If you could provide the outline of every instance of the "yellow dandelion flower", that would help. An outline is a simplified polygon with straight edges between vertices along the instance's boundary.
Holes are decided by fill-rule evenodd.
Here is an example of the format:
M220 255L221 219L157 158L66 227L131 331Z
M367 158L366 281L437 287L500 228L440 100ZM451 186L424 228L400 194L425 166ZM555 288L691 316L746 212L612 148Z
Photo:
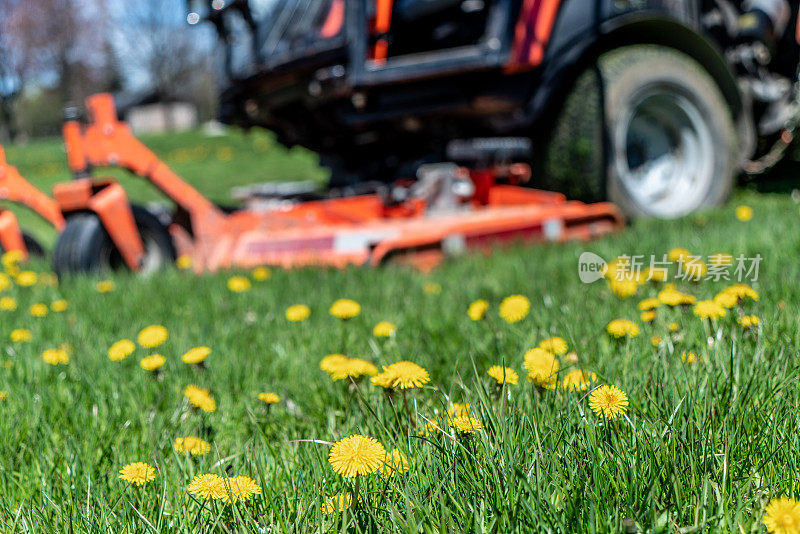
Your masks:
M431 421L427 421L426 423L417 433L418 436L432 436L438 433L443 431L441 427L438 423Z
M389 452L387 452L384 462L379 471L382 476L387 477L394 477L395 475L404 473L409 470L409 463L406 456L396 448Z
M488 368L487 374L495 380L496 380L499 385L506 384L510 384L514 385L518 384L519 377L516 371L513 368L496 365Z
M3 291L10 287L12 283L10 277L4 273L0 273L0 291Z
M24 256L21 250L15 250L17 249L4 252L0 258L0 263L6 268L15 266L23 260Z
M328 373L332 373L339 369L344 362L349 359L345 356L337 353L338 354L331 354L326 356L320 361L319 368L324 371Z
M306 305L300 304L290 306L286 311L285 314L286 319L292 322L300 322L306 320L310 315L310 308Z
M638 305L638 309L642 311L649 311L654 309L658 307L661 303L657 298L648 298L641 301Z
M357 302L349 299L339 299L332 304L329 310L330 314L342 320L347 320L359 315L361 308Z
M463 434L474 434L482 431L483 427L480 421L470 416L462 416L449 420L449 427Z
M268 405L274 404L278 403L280 399L278 395L274 393L268 392L263 392L258 395L258 399Z
M440 284L433 282L428 282L424 284L423 289L424 293L430 295L439 295L442 291L442 287Z
M374 473L378 471L384 462L386 456L386 452L382 444L373 438L361 435L351 435L340 440L332 446L329 456L329 462L336 473L348 478Z
M771 534L800 534L800 501L786 497L781 497L776 499L772 499L765 508L762 522Z
M68 309L68 302L65 300L57 300L52 302L50 306L51 311L56 312L62 312Z
M377 323L373 329L373 335L376 337L390 337L395 334L397 329L395 325L387 321L382 321Z
M154 354L145 357L140 360L140 367L146 371L153 372L159 370L165 363L167 359L163 356L158 354Z
M709 300L700 301L694 306L693 311L694 315L702 318L715 320L725 316L727 314L727 310L722 306L716 302Z
M635 295L638 291L639 283L635 280L624 280L612 279L608 281L608 285L611 291L619 298L623 299Z
M652 310L648 310L641 313L640 317L643 322L650 322L654 321L657 315L656 311Z
M372 363L360 358L347 358L339 362L329 373L331 377L334 381L349 378L358 378L362 376L374 376L378 374L377 367Z
M448 410L448 415L453 418L462 417L471 415L471 405L468 403L452 403Z
M422 386L430 381L429 373L426 369L410 361L402 361L384 367L384 373L388 373L391 377L390 383L392 388L403 390Z
M628 397L625 392L615 386L603 385L592 392L589 399L589 406L596 415L608 419L613 419L623 414L627 411L628 403Z
M737 321L743 328L748 329L756 326L760 323L760 319L757 316L752 315L748 316L744 316L737 319Z
M515 323L520 321L528 315L530 308L530 301L525 296L519 295L511 295L503 300L499 307L499 314L507 323Z
M659 336L652 336L651 338L651 342L653 346L659 346L662 342L662 338Z
M191 349L182 355L181 359L184 363L189 364L199 364L205 361L208 356L211 352L211 348L204 346L200 346Z
M228 494L225 479L217 474L203 474L195 476L191 483L188 485L187 489L191 494L207 500L220 500L226 498Z
M48 314L49 309L47 305L40 303L35 303L29 307L29 312L31 316L39 318L44 317Z
M21 271L15 278L16 284L22 287L29 287L35 284L38 280L38 276L35 272L31 271Z
M272 274L270 269L263 267L256 267L252 272L252 276L254 280L259 281L264 281L270 278Z
M690 351L685 351L681 353L680 357L683 362L687 364L692 364L698 361L698 357L694 352Z
M658 293L658 300L664 304L673 307L686 304L692 304L697 300L694 296L683 293L674 288L674 286L670 285Z
M714 302L727 309L732 308L738 304L738 296L731 292L723 291L714 296Z
M184 454L189 454L193 456L198 456L207 454L210 450L210 444L198 437L192 436L181 437L176 439L173 446L176 452Z
M682 262L687 260L691 257L691 253L687 249L678 247L671 249L668 253L668 257L669 261L676 262Z
M189 255L182 255L177 258L175 263L177 268L181 270L187 270L193 267L193 258Z
M193 406L209 413L216 411L217 406L209 391L194 385L189 385L184 389L183 394Z
M471 303L468 308L467 313L469 317L472 321L478 321L483 319L489 308L489 304L485 299L480 299Z
M587 390L591 382L597 382L597 375L592 372L590 373L579 369L575 369L565 374L561 382L561 388L571 390L569 391L574 391L578 390L583 391Z
M373 385L381 387L387 389L391 389L394 377L391 373L387 372L382 372L370 378L370 380Z
M155 479L156 477L156 472L154 468L148 464L143 462L136 462L125 466L119 471L119 478L137 486L141 486Z
M96 287L96 291L100 293L107 293L115 291L115 283L110 280L98 281L95 287Z
M754 213L752 207L745 205L741 205L736 208L735 213L736 218L741 221L744 222L750 221L752 218Z
M738 298L743 300L748 298L758 302L759 298L759 294L747 284L739 283L738 284L734 284L723 290L723 291L728 292L735 294Z
M542 341L538 347L551 353L559 356L564 355L568 350L568 345L564 339L560 337L552 337Z
M32 333L27 329L14 329L10 334L10 340L13 342L29 342L32 338Z
M15 311L17 308L17 301L13 298L8 296L0 298L0 310L5 311Z
M226 495L220 499L224 502L230 502L249 501L256 495L261 494L261 487L254 482L249 476L235 476L225 479L226 490Z
M631 321L626 319L615 319L608 323L606 330L612 336L618 339L625 337L635 337L639 335L639 329L637 325Z
M3 401L8 397L8 393L5 391L0 391L0 401Z
M66 350L62 349L48 349L43 352L41 356L44 361L49 364L52 365L64 364L65 365L69 363L69 355Z
M524 367L529 371L528 380L541 387L548 389L555 389L557 382L557 375L559 368L559 363L553 354L543 349L537 347L526 352L524 356Z
M251 283L249 279L245 277L241 276L235 276L230 278L227 282L227 286L230 291L238 293L243 292L249 291L251 288Z
M683 262L683 272L688 280L698 281L707 274L707 266L703 261L698 258L692 257L690 260Z
M124 359L135 350L135 345L130 339L123 339L114 343L108 350L108 358L113 361L120 361Z
M348 509L352 506L352 495L349 493L346 494L342 493L334 496L326 500L322 507L322 510L325 515L329 515L341 512Z
M674 332L678 331L680 327L677 323L673 322L668 326L668 327L670 331Z
M140 346L147 348L154 348L165 342L168 338L169 334L166 328L160 325L152 325L146 327L139 332L137 339Z

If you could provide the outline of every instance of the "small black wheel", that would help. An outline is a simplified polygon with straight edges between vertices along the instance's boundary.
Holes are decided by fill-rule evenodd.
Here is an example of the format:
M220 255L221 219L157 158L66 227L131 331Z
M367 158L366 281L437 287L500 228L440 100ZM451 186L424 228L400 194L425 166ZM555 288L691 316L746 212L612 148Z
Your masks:
M71 273L102 273L127 267L108 233L97 215L93 213L78 213L68 217L66 227L57 240L53 255L54 271L60 276ZM149 211L139 206L132 206L133 216L145 247L145 255L138 273L148 275L174 262L176 255L171 237L166 227Z
M22 232L23 240L28 252L29 256L37 258L43 258L45 255L45 251L43 247L38 240L31 235L25 232Z

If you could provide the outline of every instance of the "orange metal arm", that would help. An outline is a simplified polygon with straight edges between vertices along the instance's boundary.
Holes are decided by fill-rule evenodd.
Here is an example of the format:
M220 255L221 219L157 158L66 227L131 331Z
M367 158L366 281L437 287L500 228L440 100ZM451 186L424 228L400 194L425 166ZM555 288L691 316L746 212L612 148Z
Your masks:
M63 229L65 222L57 202L32 185L20 175L17 168L7 163L4 150L0 145L0 199L20 203L28 207L50 223L59 231Z
M28 256L28 252L16 217L13 212L6 210L0 210L0 247L5 251L19 251L23 253L26 260Z
M65 126L65 143L69 157L70 166L73 171L86 170L87 164L99 167L117 166L125 168L138 175L148 179L181 207L194 216L200 214L213 214L223 216L222 212L211 202L174 172L147 147L136 138L125 123L117 120L113 97L109 94L98 94L88 98L86 102L91 121L81 133L69 124Z
M391 28L391 19L393 7L393 0L377 0L376 16L374 26L375 32L379 35L387 34ZM379 37L375 44L373 52L373 59L379 62L385 62L388 56L388 42L384 37Z

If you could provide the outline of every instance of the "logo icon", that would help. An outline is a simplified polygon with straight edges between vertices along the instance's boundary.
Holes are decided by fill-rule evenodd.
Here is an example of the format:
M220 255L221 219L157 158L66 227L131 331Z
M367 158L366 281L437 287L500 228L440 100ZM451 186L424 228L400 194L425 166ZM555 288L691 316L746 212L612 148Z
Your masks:
M591 252L584 252L579 256L578 267L578 272L581 282L588 284L592 283L603 278L608 269L608 264L603 258L598 255Z

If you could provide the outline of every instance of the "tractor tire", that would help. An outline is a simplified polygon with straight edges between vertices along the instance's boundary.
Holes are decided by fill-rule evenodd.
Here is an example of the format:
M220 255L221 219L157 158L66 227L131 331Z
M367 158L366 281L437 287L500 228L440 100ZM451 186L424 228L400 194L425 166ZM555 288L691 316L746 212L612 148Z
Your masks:
M730 193L737 170L737 137L732 113L716 82L702 66L689 56L670 48L648 45L638 45L619 48L601 56L599 63L603 78L607 140L606 193L608 200L615 202L628 217L676 218L704 208L724 203Z
M31 235L25 232L22 232L22 238L27 250L30 257L39 258L43 258L45 255L45 251L42 245L38 241L38 240ZM5 249L0 244L0 254L4 253Z
M534 147L544 147L534 162L536 185L544 189L561 192L570 199L591 202L605 200L605 184L602 94L599 72L596 68L590 68L578 77L566 98L552 128L544 139L534 140Z
M53 255L54 270L59 277L66 274L83 273L101 274L112 270L127 268L124 261L98 216L93 213L78 213L69 217L65 228L57 240ZM145 247L145 254L139 274L147 275L173 263L176 255L171 237L166 227L149 211L139 206L132 206L133 216Z

